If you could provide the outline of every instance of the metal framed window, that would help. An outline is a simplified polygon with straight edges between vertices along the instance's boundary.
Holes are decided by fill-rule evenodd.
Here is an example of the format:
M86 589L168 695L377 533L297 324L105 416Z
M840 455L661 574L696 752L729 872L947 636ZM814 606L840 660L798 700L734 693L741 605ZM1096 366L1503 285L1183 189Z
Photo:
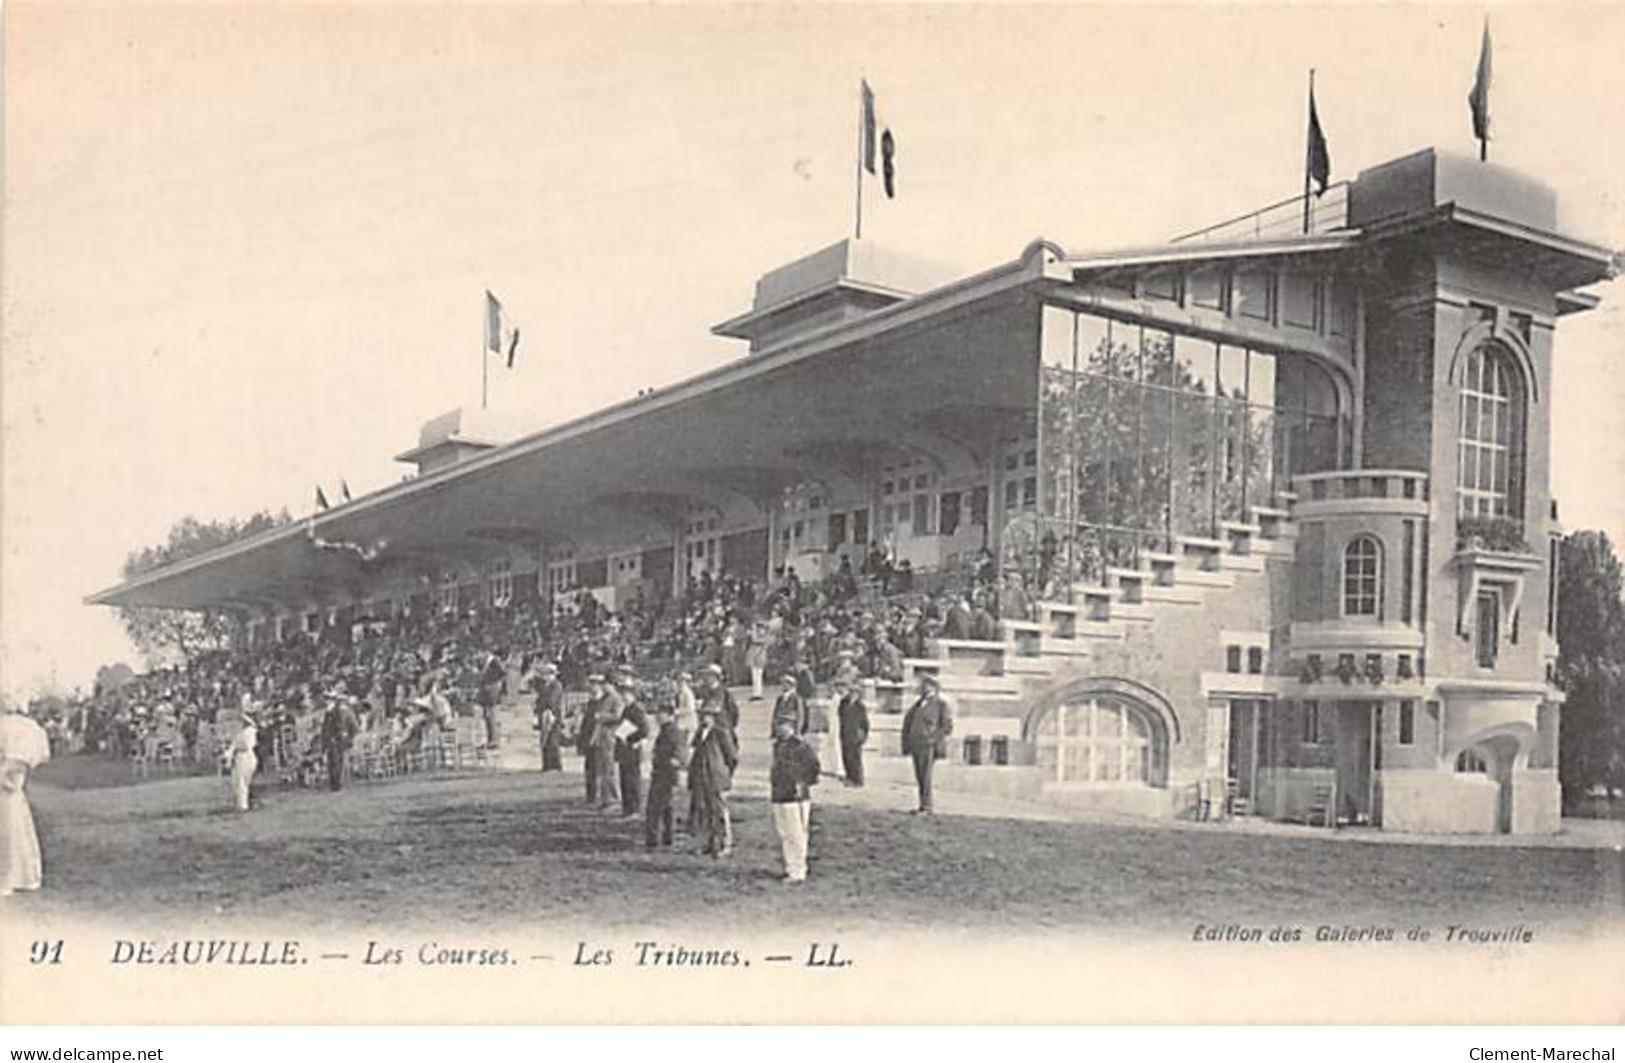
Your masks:
M1037 734L1038 764L1054 782L1143 785L1151 782L1153 733L1149 722L1138 708L1116 698L1099 696L1062 704L1044 716Z
M1361 535L1350 541L1345 548L1343 566L1343 616L1378 618L1380 611L1382 572L1382 547L1373 536Z
M1469 354L1462 383L1458 439L1458 513L1466 517L1502 517L1515 515L1522 457L1520 433L1523 416L1520 384L1516 368L1498 344L1482 344Z

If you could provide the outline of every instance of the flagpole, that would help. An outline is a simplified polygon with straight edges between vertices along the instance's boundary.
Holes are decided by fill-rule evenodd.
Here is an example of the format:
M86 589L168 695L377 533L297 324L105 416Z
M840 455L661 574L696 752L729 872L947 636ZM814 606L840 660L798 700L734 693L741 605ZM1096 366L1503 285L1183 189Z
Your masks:
M855 240L861 240L862 224L862 205L865 133L864 81L860 73L859 121L857 125L857 149L855 157L856 165L856 207Z
M1306 134L1306 148L1303 189L1303 234L1309 234L1311 227L1311 201L1310 197L1311 173L1313 158L1313 149L1312 138ZM1309 74L1309 96L1311 115L1313 114L1313 98L1315 69L1310 67Z

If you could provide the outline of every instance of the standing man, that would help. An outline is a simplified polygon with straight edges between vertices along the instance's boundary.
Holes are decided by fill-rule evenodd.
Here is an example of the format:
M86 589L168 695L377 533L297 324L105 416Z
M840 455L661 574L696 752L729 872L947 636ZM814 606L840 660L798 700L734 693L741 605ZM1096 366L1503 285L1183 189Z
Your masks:
M808 727L808 712L806 703L798 689L798 678L796 674L787 670L781 678L781 691L772 711L770 725L770 736L776 736L781 725L789 726L794 734L798 736L805 734Z
M904 752L911 757L918 787L919 805L913 814L931 815L934 811L932 781L935 760L946 755L946 741L953 728L952 712L941 697L938 677L928 672L920 674L919 697L906 713L902 727L902 743Z
M320 738L327 766L329 789L336 792L342 789L347 778L349 750L360 728L358 718L349 703L354 698L336 688L328 693L328 706L321 725Z
M770 791L775 829L779 835L784 862L786 884L797 884L806 881L810 818L811 788L817 782L821 769L816 754L786 722L775 724L773 756L770 771Z
M602 693L593 706L595 727L592 740L598 788L595 799L599 809L606 809L619 802L620 796L616 755L617 737L615 732L620 723L625 706L624 700L612 684L600 676L598 690Z
M749 700L758 701L763 699L763 679L767 662L766 633L759 624L753 624L748 635L748 648L745 655L745 661L749 672L752 691Z
M500 733L499 708L506 684L506 666L501 656L488 650L486 660L480 673L478 699L484 719L486 734L486 749L495 750L499 747Z
M719 720L720 701L709 697L699 708L699 722L689 767L689 784L696 823L692 829L702 840L701 853L715 857L731 856L733 842L728 799L733 772L737 765L737 748L731 731Z
M674 821L672 798L682 764L683 733L676 721L675 707L668 703L662 703L657 707L656 714L659 729L654 742L651 761L650 787L646 809L646 847L672 846Z
M675 688L675 720L677 728L685 737L694 733L698 723L698 701L694 688L691 674L687 670L677 672Z
M576 735L576 748L582 758L585 784L585 802L591 806L598 800L600 766L598 762L596 745L598 708L605 694L604 677L601 673L594 672L588 675L588 700L580 715Z
M562 770L561 751L561 736L565 707L565 691L558 677L558 667L550 661L540 665L536 687L535 715L541 750L541 770L545 772Z
M709 664L703 673L706 684L705 690L701 692L702 701L715 699L719 707L720 722L727 727L736 742L740 711L734 699L724 683L722 668L716 664Z
M835 690L839 698L837 713L841 754L846 783L851 786L862 787L864 783L863 747L869 735L870 725L867 708L855 683L845 675L835 680Z
M640 703L636 683L636 677L629 667L618 672L617 680L624 696L624 706L616 723L615 740L615 759L619 771L620 797L623 816L633 819L641 814L642 796L642 766L643 744L649 733L647 713Z

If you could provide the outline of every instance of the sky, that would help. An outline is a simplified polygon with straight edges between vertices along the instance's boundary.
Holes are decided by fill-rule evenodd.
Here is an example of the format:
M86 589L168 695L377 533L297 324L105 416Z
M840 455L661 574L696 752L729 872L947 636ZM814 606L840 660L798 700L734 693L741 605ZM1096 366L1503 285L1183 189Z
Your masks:
M1150 243L1293 195L1301 188L1308 69L1337 179L1424 146L1473 153L1467 103L1486 11L1494 34L1493 158L1555 187L1565 231L1615 249L1625 247L1625 156L1614 124L1625 100L1625 5L1593 5L806 6L780 7L274 3L105 5L31 1L4 7L4 207L0 271L0 689L88 686L98 664L138 660L110 611L81 599L118 581L128 552L163 539L179 517L239 518L264 508L309 512L318 482L333 498L342 479L358 494L395 482L407 470L392 461L430 416L479 401L484 288L496 292L524 334L517 368L492 367L492 410L538 428L713 367L744 353L708 329L747 308L760 273L852 234L859 77L867 78L898 144L899 198L866 197L865 239L970 271L1010 260L1039 235L1074 251ZM1599 527L1625 542L1625 434L1609 424L1625 403L1625 280L1599 286L1603 309L1561 322L1553 393L1555 489L1567 528Z

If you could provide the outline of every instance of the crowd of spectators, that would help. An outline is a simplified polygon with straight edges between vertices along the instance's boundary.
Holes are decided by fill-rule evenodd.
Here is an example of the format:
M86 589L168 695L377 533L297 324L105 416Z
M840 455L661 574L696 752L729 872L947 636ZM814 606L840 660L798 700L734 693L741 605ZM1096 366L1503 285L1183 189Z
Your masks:
M998 639L1001 617L1025 616L1027 604L1018 584L1001 589L992 578L991 558L967 575L960 587L920 588L912 570L873 549L855 572L847 562L819 584L804 584L791 569L769 585L731 575L701 574L673 597L636 593L612 610L585 589L560 597L550 607L541 600L467 610L425 609L292 634L278 643L199 653L180 666L155 669L85 698L68 701L48 724L60 748L210 770L250 707L257 721L261 766L307 766L318 753L314 736L326 704L339 697L354 705L363 736L375 745L406 748L454 723L489 708L493 682L500 684L499 697L525 694L542 663L552 663L567 691L584 691L592 674L630 668L646 683L653 702L671 696L677 673L717 666L730 687L750 686L753 697L763 697L763 684L793 673L806 693L836 678L901 681L905 658L934 656L938 639Z

